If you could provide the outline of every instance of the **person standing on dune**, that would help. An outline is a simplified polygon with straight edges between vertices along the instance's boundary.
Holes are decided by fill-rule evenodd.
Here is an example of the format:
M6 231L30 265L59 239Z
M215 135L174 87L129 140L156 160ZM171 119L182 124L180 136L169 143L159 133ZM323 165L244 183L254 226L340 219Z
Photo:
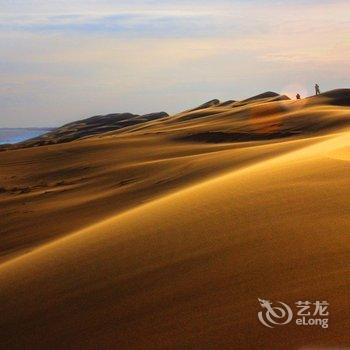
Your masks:
M296 99L298 100L302 99L301 98L300 94L298 93L297 92Z
M321 94L319 85L316 83L315 85L315 89L316 95L320 95Z

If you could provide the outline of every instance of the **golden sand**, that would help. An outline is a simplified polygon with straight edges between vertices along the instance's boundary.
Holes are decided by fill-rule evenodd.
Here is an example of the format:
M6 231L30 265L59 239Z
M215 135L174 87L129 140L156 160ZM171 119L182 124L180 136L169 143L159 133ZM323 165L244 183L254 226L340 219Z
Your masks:
M248 105L234 102L185 112L159 120L68 143L0 152L0 180L4 189L0 195L1 216L0 255L0 348L7 349L298 349L349 346L350 228L350 133L349 129L350 107L334 104L329 98L306 101L253 100ZM280 300L292 304L298 300L328 300L331 305L330 327L326 330L319 327L301 327L291 324L271 330L258 323L257 314L260 309L258 298Z

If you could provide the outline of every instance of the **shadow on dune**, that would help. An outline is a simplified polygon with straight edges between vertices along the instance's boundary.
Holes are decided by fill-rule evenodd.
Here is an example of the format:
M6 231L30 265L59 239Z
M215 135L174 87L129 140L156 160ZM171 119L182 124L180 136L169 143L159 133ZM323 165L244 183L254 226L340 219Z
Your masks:
M257 133L253 134L254 133L233 133L223 132L217 131L219 132L206 132L195 134L188 135L183 137L177 138L177 140L186 141L200 142L213 143L238 142L262 141L267 140L279 139L293 136L295 133L290 132L268 133L260 133L262 134Z
M257 131L253 132L234 132L210 131L190 134L174 138L175 141L214 143L245 142L260 141L279 140L292 137L309 137L313 134L315 136L350 126L350 118L344 118L330 119L313 118L309 116L305 116L304 118L300 117L301 120L296 120L293 118L289 118L285 120L284 125L272 132L261 132Z

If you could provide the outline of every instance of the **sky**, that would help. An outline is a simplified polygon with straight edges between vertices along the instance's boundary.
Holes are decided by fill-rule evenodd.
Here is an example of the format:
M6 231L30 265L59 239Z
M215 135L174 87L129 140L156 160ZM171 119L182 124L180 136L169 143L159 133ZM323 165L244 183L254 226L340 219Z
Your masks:
M163 111L173 114L215 98L222 100L246 98L267 91L286 93L292 97L298 92L305 96L313 93L313 86L317 82L323 90L345 87L350 88L350 0L295 0L291 1L265 0L127 0L0 0L0 127L51 127L94 115L121 112L141 114Z

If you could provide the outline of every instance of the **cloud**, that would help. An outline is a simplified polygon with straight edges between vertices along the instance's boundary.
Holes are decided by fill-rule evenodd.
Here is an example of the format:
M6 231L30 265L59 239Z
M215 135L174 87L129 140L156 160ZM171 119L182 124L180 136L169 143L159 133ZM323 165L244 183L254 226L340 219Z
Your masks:
M169 112L175 112L212 98L243 98L265 90L282 91L287 84L294 83L301 85L313 84L317 79L323 86L336 87L350 83L348 77L350 49L347 34L350 30L348 1L297 1L291 2L271 1L217 1L214 9L211 1L204 1L138 1L44 1L25 0L0 1L3 11L0 17L0 72L2 79L0 94L1 125L56 125L88 115L120 111L143 113L164 109Z
M135 1L101 1L87 0L83 2L75 0L69 1L14 0L5 2L3 11L0 15L0 30L39 33L59 33L74 32L89 35L98 34L113 35L117 34L132 37L146 37L233 36L238 37L251 34L259 34L274 35L282 32L284 35L314 31L321 33L328 28L332 30L344 30L349 29L349 15L350 5L344 1L297 1L285 3L271 0L263 3L255 1L217 1L214 6L210 1L203 1L199 4L193 1L149 1L145 0Z

